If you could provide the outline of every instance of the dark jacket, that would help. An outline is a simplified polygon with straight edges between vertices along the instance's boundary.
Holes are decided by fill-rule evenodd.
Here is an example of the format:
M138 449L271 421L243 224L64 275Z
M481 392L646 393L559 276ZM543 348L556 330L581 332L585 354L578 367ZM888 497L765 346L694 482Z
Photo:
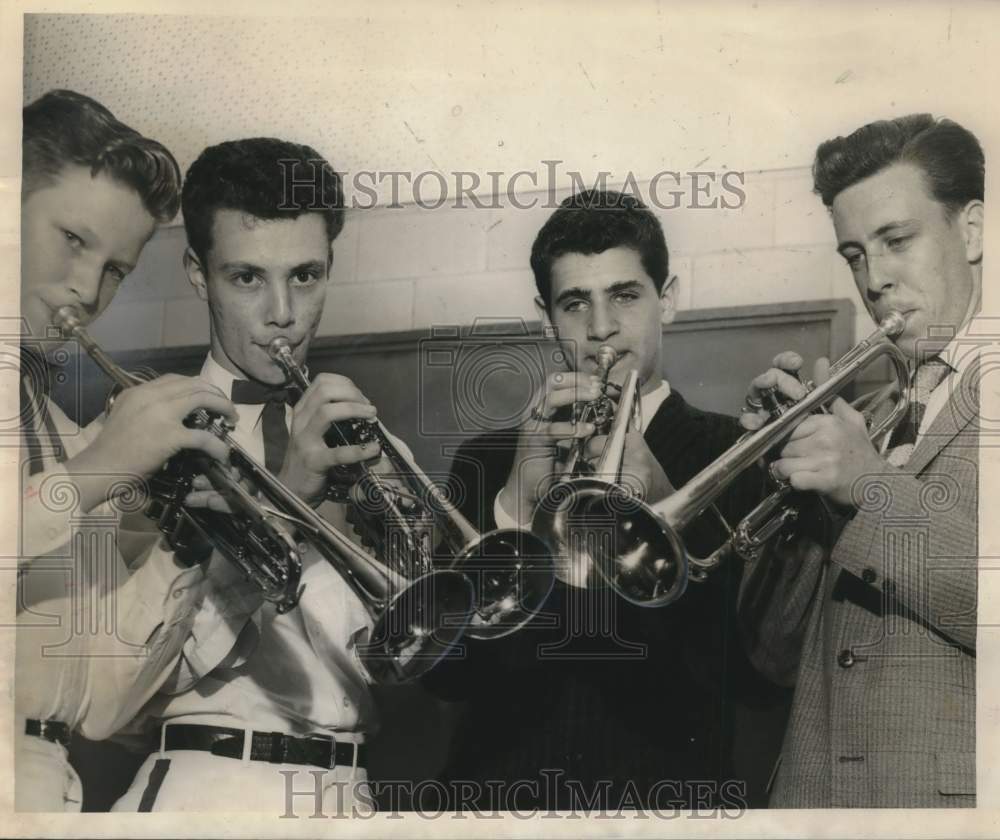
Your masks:
M460 781L479 785L482 795L474 800L480 808L570 808L588 801L610 809L648 804L689 807L705 801L742 804L719 788L732 775L731 748L734 693L774 700L744 658L733 615L741 568L729 562L704 585L691 584L679 601L659 609L636 607L607 590L582 590L557 583L542 613L522 631L498 640L465 642L465 657L443 663L425 679L427 688L447 699L468 701L453 742L445 779L455 791ZM699 411L673 391L650 422L644 438L675 488L680 487L735 442L742 432L734 418ZM488 434L464 443L456 455L451 476L463 512L482 530L494 528L493 504L512 467L517 441L516 432ZM759 500L762 488L760 472L751 469L718 501L719 510L732 524ZM705 554L720 543L725 534L718 522L705 515L686 537L690 550ZM485 780L501 780L507 787L487 789ZM709 784L695 793L695 781Z

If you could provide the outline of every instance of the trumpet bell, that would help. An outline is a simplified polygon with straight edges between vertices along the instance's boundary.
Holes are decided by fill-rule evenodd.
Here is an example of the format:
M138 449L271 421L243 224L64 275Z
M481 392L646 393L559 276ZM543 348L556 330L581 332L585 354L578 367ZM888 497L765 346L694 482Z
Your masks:
M499 529L486 533L465 548L459 556L455 567L472 580L476 595L476 606L466 634L472 638L489 639L502 637L520 629L540 610L551 591L555 580L550 549L547 542L530 532L516 529Z
M464 574L454 571L439 571L422 575L393 597L376 622L370 642L359 646L360 657L373 679L381 684L396 685L411 682L434 668L462 635L468 625L473 612L475 596L472 583Z
M583 588L611 587L632 604L655 607L671 603L682 595L688 583L688 559L683 542L675 531L653 512L649 506L623 486L592 478L579 478L554 485L538 506L533 521L533 529L547 538L555 551L556 575L567 584Z

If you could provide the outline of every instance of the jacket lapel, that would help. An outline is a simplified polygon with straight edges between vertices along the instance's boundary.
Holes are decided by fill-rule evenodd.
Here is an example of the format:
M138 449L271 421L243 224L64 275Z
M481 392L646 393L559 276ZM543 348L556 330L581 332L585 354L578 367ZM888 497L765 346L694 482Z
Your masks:
M907 472L919 473L967 426L979 416L978 361L970 365L960 377L956 377L947 401L920 440L905 468Z

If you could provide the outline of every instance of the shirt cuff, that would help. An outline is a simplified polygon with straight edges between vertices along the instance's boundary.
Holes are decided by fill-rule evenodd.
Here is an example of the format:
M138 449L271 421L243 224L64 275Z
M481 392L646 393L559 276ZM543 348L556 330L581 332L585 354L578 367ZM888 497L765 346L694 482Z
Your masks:
M515 518L508 513L501 503L501 497L503 492L503 488L501 488L494 500L494 518L498 529L516 529L529 527L530 523L523 524L518 522Z

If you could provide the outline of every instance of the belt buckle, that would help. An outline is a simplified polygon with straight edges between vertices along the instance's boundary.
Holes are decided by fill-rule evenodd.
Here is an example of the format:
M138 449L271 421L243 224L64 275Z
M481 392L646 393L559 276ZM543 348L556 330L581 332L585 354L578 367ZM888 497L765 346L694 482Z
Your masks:
M41 737L61 745L65 747L69 747L69 738L65 726L59 722L51 721L41 721L40 731Z
M267 734L271 741L270 748L269 763L274 763L281 764L286 763L288 748L288 743L287 736L279 732L272 732Z

